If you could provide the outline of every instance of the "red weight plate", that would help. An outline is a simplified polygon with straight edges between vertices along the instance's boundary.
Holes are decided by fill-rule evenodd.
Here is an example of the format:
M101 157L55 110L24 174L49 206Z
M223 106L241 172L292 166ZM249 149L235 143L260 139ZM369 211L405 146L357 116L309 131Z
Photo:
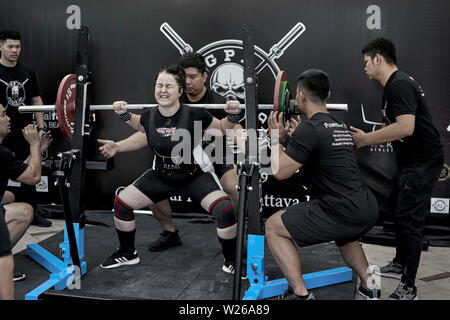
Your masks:
M74 128L74 116L76 96L76 74L69 74L63 78L59 86L57 94L56 109L60 129L64 137L70 141L71 141Z
M274 99L273 104L274 106L273 111L280 111L280 99L282 83L289 80L286 72L282 70L277 74L274 90Z

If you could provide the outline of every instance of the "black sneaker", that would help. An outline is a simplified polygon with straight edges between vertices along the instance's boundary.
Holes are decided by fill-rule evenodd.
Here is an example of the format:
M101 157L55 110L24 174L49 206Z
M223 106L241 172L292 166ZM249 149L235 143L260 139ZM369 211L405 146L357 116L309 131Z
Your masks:
M26 277L27 276L23 273L14 272L13 279L14 282L18 282L24 280Z
M140 260L137 254L137 250L134 251L134 253L124 253L119 249L115 252L107 259L100 265L101 268L106 269L116 268L125 265L133 265L137 264L141 261Z
M158 251L162 251L168 249L168 248L178 246L182 244L178 234L178 230L174 232L165 231L160 234L160 238L155 241L149 245L148 249L153 252Z
M222 271L226 272L224 273L233 274L234 276L235 270L235 264L236 263L225 260L224 261L222 268ZM248 278L245 266L242 266L244 267L240 270L242 271L241 278L243 280L247 280Z
M380 268L378 273L376 270L376 274L380 275L384 277L398 279L400 280L402 276L402 272L403 270L402 266L398 264L393 261L390 261L387 265Z
M312 292L307 292L309 293L305 296L300 296L296 295L291 287L288 287L288 290L286 291L282 294L277 297L277 300L315 300L315 298Z
M389 300L418 300L417 293L417 289L414 285L413 290L413 291L408 290L407 286L403 283L400 283L394 292L389 296Z
M35 213L31 225L33 225L41 227L49 227L52 225L52 221L46 219L37 213Z
M361 284L358 289L357 292L358 294L366 300L380 300L381 298L381 290L376 288L372 289L368 289L366 288Z

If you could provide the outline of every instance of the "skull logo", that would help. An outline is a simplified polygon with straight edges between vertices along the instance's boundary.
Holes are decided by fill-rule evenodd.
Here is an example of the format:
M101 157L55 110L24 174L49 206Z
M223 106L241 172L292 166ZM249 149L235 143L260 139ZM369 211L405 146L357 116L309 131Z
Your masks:
M12 98L15 100L19 99L19 85L20 84L16 83L12 86L11 90L12 96Z
M245 93L243 73L243 67L236 63L229 62L223 64L216 69L214 71L211 76L211 84L210 86L213 91L222 96L226 99L245 99Z
M8 83L0 78L0 82L6 85L6 92L7 102L6 108L9 106L17 107L22 105L25 100L25 88L24 86L26 82L27 84L28 79L27 79L22 83L21 83L17 81L12 81Z

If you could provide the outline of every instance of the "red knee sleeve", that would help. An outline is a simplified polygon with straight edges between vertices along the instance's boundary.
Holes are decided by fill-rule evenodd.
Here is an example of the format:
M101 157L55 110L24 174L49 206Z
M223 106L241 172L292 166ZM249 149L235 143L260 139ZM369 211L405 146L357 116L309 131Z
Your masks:
M114 202L114 214L117 219L125 221L130 221L134 220L134 217L133 208L128 205L124 202L116 195Z

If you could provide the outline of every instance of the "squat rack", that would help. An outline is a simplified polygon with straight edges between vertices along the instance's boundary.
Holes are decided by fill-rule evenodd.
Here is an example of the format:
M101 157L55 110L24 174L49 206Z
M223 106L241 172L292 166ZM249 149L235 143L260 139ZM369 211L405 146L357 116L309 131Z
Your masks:
M64 242L60 244L62 261L37 244L28 245L27 254L51 273L50 278L25 296L25 300L37 300L41 294L53 287L58 291L76 285L86 273L87 267L84 258L84 228L85 224L84 201L84 193L86 170L91 168L86 165L86 149L91 127L89 122L90 100L91 94L89 85L93 76L88 70L89 28L84 26L79 29L77 56L76 91L74 129L71 145L72 149L62 154L59 169L56 173L64 209L65 222L64 231ZM260 202L262 190L261 184L257 128L258 119L257 114L258 107L257 98L257 79L255 71L254 41L252 26L243 25L244 69L247 138L245 144L246 150L244 163L238 163L239 187L240 192L235 272L233 286L233 300L241 300L241 281L245 224L245 213L248 208L247 235L247 272L251 286L243 296L243 300L257 300L279 295L287 289L287 279L269 280L265 277L264 250L264 236ZM352 271L347 266L303 275L308 289L352 280ZM99 165L93 164L92 169L98 169Z

